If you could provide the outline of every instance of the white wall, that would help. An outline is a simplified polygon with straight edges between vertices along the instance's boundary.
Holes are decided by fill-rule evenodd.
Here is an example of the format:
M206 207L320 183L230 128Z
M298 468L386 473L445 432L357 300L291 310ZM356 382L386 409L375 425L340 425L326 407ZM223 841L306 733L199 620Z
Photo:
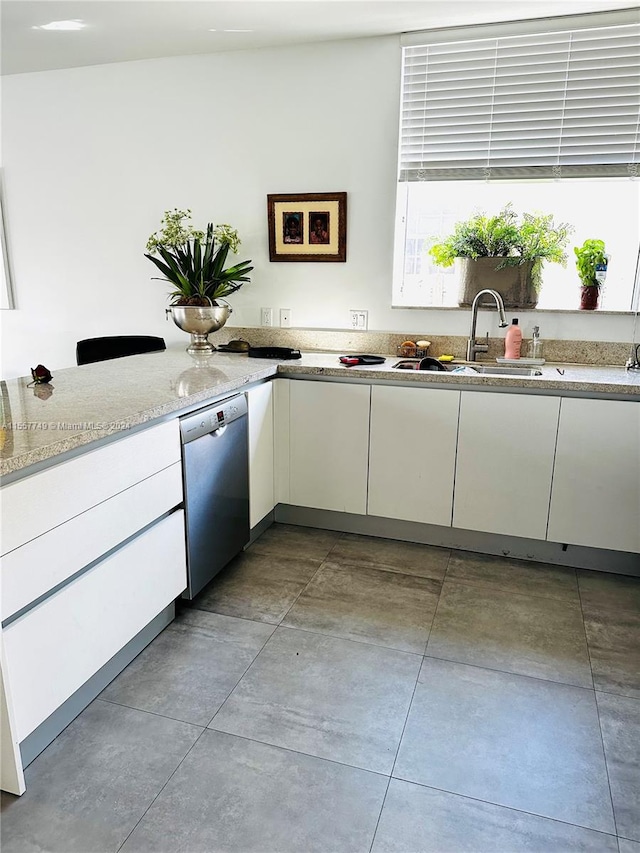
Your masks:
M294 327L347 328L349 308L368 308L370 329L465 335L468 315L459 311L390 309L401 49L395 36L290 48L146 61L4 77L2 97L2 145L7 214L18 310L3 312L2 374L5 378L25 374L40 361L53 370L75 364L75 340L100 334L161 334L169 341L185 341L184 333L164 321L167 287L151 278L154 267L143 256L145 243L167 207L191 207L196 225L227 221L239 229L243 242L237 259L254 259L252 282L232 297L234 325L258 325L260 306L291 308ZM267 193L348 191L348 263L269 263L265 198ZM630 316L544 314L544 337L630 341L633 327Z

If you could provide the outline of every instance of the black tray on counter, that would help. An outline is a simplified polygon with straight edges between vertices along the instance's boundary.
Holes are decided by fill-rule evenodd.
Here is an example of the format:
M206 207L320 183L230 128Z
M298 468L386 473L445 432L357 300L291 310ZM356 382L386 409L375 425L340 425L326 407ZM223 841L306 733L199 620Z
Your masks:
M248 351L249 357L287 360L298 359L302 358L299 350L287 347L275 347L250 347Z

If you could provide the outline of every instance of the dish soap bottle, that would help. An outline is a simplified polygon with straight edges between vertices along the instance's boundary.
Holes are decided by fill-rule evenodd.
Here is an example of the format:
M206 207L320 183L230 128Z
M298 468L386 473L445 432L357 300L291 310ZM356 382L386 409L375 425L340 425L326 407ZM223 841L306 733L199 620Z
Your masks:
M508 329L505 336L505 358L510 359L519 359L521 354L522 332L518 324L518 318L513 318L512 324Z
M540 333L539 326L535 325L533 328L532 339L529 345L528 357L534 359L543 359L543 354L542 341L540 337Z

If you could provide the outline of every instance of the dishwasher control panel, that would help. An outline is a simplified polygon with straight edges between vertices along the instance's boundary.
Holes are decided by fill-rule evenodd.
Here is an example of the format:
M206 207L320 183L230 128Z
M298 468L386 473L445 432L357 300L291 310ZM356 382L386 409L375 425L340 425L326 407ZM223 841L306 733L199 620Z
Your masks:
M190 415L180 418L180 429L182 442L186 443L208 433L214 432L235 420L247 415L247 403L244 395L237 395L233 397L223 400L206 407Z

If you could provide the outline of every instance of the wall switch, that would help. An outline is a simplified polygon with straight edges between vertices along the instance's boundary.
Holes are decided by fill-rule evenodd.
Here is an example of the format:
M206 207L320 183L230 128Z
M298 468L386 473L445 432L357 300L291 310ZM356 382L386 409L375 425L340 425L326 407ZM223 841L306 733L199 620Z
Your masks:
M368 311L360 309L356 310L350 310L351 326L352 329L361 330L367 330L368 326Z
M273 308L261 308L261 325L271 327L273 326Z
M290 327L291 323L291 309L285 308L280 308L280 327Z

